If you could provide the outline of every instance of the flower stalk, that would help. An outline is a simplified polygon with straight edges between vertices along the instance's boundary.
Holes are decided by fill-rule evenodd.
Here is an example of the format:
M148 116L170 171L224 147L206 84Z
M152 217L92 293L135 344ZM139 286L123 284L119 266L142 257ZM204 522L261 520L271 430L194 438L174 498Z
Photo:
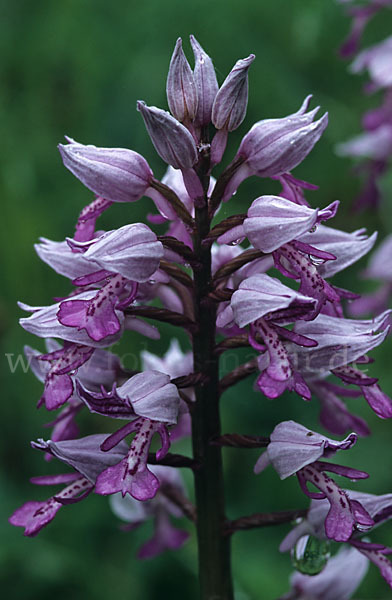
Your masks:
M195 208L196 230L194 236L194 253L201 267L194 269L194 307L195 319L199 326L192 338L193 346L194 370L205 375L206 380L195 387L196 402L192 412L192 424L193 458L202 465L194 472L196 501L200 588L200 599L232 600L233 596L230 559L230 540L224 533L225 514L223 473L221 448L210 443L211 439L221 434L219 406L219 358L215 352L216 305L208 296L211 291L212 280L211 265L211 249L202 244L203 238L207 237L210 230L210 221L208 213L208 203L206 197L204 206Z

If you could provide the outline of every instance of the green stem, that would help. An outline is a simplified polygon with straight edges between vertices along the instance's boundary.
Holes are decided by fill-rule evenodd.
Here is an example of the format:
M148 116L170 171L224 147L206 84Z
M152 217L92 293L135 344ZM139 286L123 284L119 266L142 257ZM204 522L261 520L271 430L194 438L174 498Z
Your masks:
M215 338L216 304L207 296L211 291L211 249L202 245L202 239L208 235L210 228L207 201L204 206L195 208L196 231L194 235L194 250L199 266L194 268L194 304L195 320L198 324L198 328L193 335L194 371L205 376L201 383L195 387L196 401L192 413L193 456L200 466L194 471L197 520L200 590L200 599L205 600L233 600L230 558L230 536L224 536L225 513L224 508L224 490L221 448L210 443L210 439L221 435L219 408L219 358L215 352Z

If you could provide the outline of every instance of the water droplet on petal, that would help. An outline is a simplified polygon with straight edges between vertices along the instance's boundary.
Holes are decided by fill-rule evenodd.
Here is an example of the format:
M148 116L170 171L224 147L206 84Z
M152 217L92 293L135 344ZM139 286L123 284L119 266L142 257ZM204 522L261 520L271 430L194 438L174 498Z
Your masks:
M310 262L315 266L317 266L321 265L325 263L325 260L321 258L312 256L313 255L308 255L309 257Z
M305 575L316 575L322 571L326 565L330 556L330 546L328 541L321 540L313 536L308 535L300 538L291 553L291 558L294 568Z
M244 241L245 237L240 237L242 238L239 238L230 242L228 245L232 246L236 246L242 242Z

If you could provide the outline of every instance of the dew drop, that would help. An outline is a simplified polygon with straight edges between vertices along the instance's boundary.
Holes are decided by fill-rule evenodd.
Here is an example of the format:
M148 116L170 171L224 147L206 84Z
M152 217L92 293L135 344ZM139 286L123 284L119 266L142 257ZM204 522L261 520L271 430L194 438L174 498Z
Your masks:
M311 263L315 266L317 266L321 265L325 263L325 260L321 258L315 257L311 255L309 255L309 259Z
M244 239L246 238L242 237L240 238L239 238L230 242L228 245L232 246L236 246L240 244L240 243L244 241Z
M316 575L322 571L326 565L330 556L330 549L329 542L322 540L310 535L307 535L300 538L291 553L291 558L294 568L300 572L307 575Z

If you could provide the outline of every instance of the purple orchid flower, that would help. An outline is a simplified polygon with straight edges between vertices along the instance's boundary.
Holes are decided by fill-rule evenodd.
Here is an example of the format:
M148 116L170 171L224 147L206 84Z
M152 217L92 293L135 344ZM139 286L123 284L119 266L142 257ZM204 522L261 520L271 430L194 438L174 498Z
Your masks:
M45 424L44 427L52 427L51 440L58 441L77 438L79 431L75 418L84 405L74 392L68 399L67 404L60 412L53 422ZM47 375L51 368L49 362L38 360L42 353L28 346L24 346L24 351L25 355L29 362L29 366L34 374L41 382L45 383ZM54 340L46 340L47 352L49 352L61 349L61 345ZM44 459L51 460L51 454L46 454ZM42 396L39 405L45 400L45 396ZM82 372L85 363L78 369ZM61 394L56 392L55 397L59 398ZM94 355L94 352L87 362L91 360Z
M90 298L76 298L68 299L60 303L57 315L59 322L66 327L76 327L78 331L85 330L89 338L95 343L121 332L123 317L119 312L135 299L139 282L145 282L156 272L163 254L163 248L153 232L145 225L140 223L125 226L115 231L105 233L94 239L84 242L70 242L71 246L78 248L85 253L73 252L68 244L45 241L36 248L40 257L57 271L73 279L74 283L79 286L89 286L103 282L102 287Z
M109 276L109 278L105 277L106 281L100 290L89 299L72 299L61 302L57 314L57 318L62 325L80 330L85 330L91 340L98 342L106 338L117 334L121 329L121 322L119 316L119 311L132 303L136 296L136 286L132 286L131 291L126 291L127 280L120 275ZM126 292L125 300L121 298Z
M230 230L218 238L218 242L222 244L232 243L235 239L247 237L254 247L264 252L273 252L283 245L296 239L312 230L319 223L335 216L339 204L337 200L322 210L310 208L304 205L297 204L285 198L277 196L262 196L254 200L249 210L243 224Z
M136 375L119 387L114 387L109 393L104 390L100 393L92 392L83 388L81 384L77 384L79 395L91 411L108 417L131 420L130 422L106 439L101 448L106 451L111 449L132 432L136 432L127 455L120 463L108 468L99 476L96 486L96 493L106 495L121 491L123 495L127 493L139 500L145 500L154 497L159 486L157 478L147 467L148 453L152 438L156 432L161 437L162 447L157 453L157 459L163 458L169 449L170 441L166 426L176 423L180 398L175 385L170 383L170 376L156 371L147 371Z
M259 360L259 367L262 372L257 381L258 388L269 398L275 398L281 395L285 389L294 390L305 399L310 399L311 393L304 380L298 372L293 369L282 339L289 339L294 344L313 346L318 345L315 341L307 336L297 335L293 332L281 326L299 318L306 318L307 313L314 312L316 301L312 298L301 295L284 285L278 280L265 274L258 274L245 279L234 293L228 306L218 315L217 324L220 327L226 326L234 320L237 325L242 328L250 324L249 340L252 346L263 353ZM262 340L262 344L258 343L257 338Z
M309 336L318 342L317 348L311 349L301 349L298 355L298 366L310 379L313 375L318 379L336 369L350 364L358 360L371 350L381 344L387 334L386 327L389 311L385 311L373 320L359 320L339 318L321 314L311 322L299 321L295 326L295 331L303 335Z
M157 152L165 162L177 169L185 170L191 169L197 160L197 153L195 141L187 129L166 111L153 106L149 107L143 101L138 101L137 106L138 111L141 113L152 142Z
M294 328L296 332L315 340L318 344L316 348L300 348L292 347L287 349L292 363L307 381L324 379L328 374L332 373L339 377L345 383L357 385L371 408L381 418L392 418L392 400L378 387L376 378L368 377L364 372L353 366L356 361L368 362L366 354L381 343L388 334L389 311L386 311L373 320L352 320L323 315L319 315L313 322L298 321Z
M48 485L69 484L60 492L43 502L31 501L26 503L14 512L9 520L12 525L25 527L24 535L32 537L38 534L41 529L53 520L58 511L63 505L75 503L82 500L92 491L98 474L109 465L113 464L125 455L127 450L125 442L121 443L116 449L109 452L101 452L100 445L107 435L98 434L75 440L57 442L40 440L36 443L32 443L32 447L49 453L72 467L76 472L59 475L45 476L33 478L31 482L41 485Z
M347 541L352 534L355 526L371 526L374 522L364 507L357 501L352 501L324 471L329 471L354 480L367 478L368 474L362 471L325 462L318 459L333 456L337 450L345 450L350 448L355 444L357 437L354 432L340 443L312 431L293 421L286 421L277 425L270 436L270 443L255 465L255 472L260 473L270 462L283 480L293 474L297 475L301 488L306 495L315 500L325 499L329 504L329 510L325 520L325 533L328 538L338 541ZM307 482L312 483L320 492L314 493L307 489Z
M138 101L137 105L156 151L170 168L159 182L143 157L131 150L87 147L70 139L60 150L65 165L97 197L79 213L74 237L58 243L43 238L36 248L41 259L70 280L76 288L51 306L23 307L32 314L20 322L26 330L48 340L46 353L26 349L33 371L46 387L40 403L60 411L52 423L52 440L33 442L33 447L73 468L69 474L35 478L37 484L65 484L65 488L44 502L28 502L12 514L11 523L25 528L25 535L34 535L53 518L61 506L79 501L91 492L111 497L112 509L132 527L152 516L155 534L140 548L139 557L146 558L183 544L188 534L173 527L169 517L185 515L197 522L201 564L215 552L216 573L202 595L232 596L226 563L228 534L255 519L225 520L219 444L258 445L259 441L243 434L222 434L217 400L223 392L259 367L257 385L267 398L277 398L287 389L307 400L319 395L322 423L344 438L341 442L319 434L291 420L276 425L267 449L254 467L258 473L271 461L282 479L295 474L304 493L313 500L308 516L282 545L287 546L310 535L349 543L363 563L372 560L391 584L390 548L360 538L392 515L391 497L365 498L338 487L329 472L354 480L368 478L368 473L326 461L339 450L349 449L369 431L365 422L349 412L341 398L363 396L380 418L392 418L392 403L365 369L371 360L366 354L384 340L388 332L389 311L367 321L344 319L344 302L357 296L326 281L363 256L373 245L376 235L367 237L363 229L349 234L319 224L335 216L338 201L322 209L311 209L304 194L316 186L295 178L290 172L309 154L327 126L327 114L316 120L317 109L309 110L310 95L297 112L284 118L259 121L245 135L234 158L215 181L209 174L225 150L228 133L243 123L248 101L248 71L255 55L237 62L219 90L211 59L191 35L195 64L193 72L178 39L171 59L166 90L171 113ZM382 70L390 58L386 46L361 58L374 80L368 90L387 85L383 106L365 115L363 122L367 137L352 144L351 153L368 154L369 196L377 191L377 180L389 160L391 119L389 73ZM184 354L176 341L161 358L149 352L142 352L142 372L124 371L119 360L105 350L129 328L157 340L159 331L139 316L183 328L194 349ZM149 216L150 222L162 227L160 238L143 223L128 224L114 231L96 231L97 219L115 202L135 202L144 195L152 199L159 213ZM276 179L282 186L281 196L258 196L246 214L232 215L213 223L223 202L230 198L244 179L253 175ZM77 439L75 417L83 406L100 417L123 420L111 432ZM353 587L345 586L338 580L328 585L320 578L313 586L297 580L294 595L350 595ZM196 481L196 510L186 501L178 474L167 467L149 465L149 461L192 467ZM252 358L219 379L219 356L228 349L251 345ZM193 457L167 454L172 441L190 433L193 429ZM159 436L157 452L151 454L151 444ZM270 269L277 268L279 279L269 276ZM364 12L354 36L364 27ZM210 125L217 130L210 144ZM323 565L324 556L309 572ZM237 245L248 239L250 247Z
M362 125L365 131L373 131L378 129L382 126L386 124L392 124L392 88L388 88L385 93L381 106L369 110L363 115L362 120Z
M364 541L360 539L362 535L370 533L373 528L389 520L392 516L392 494L376 495L350 490L344 490L345 494L355 506L361 505L370 517L373 523L360 523L347 541L352 546L364 555L380 569L381 574L392 588L392 564L386 557L392 550L380 544L376 544L369 541ZM313 535L321 539L326 539L325 521L329 508L327 499L316 500L312 499L306 519L302 520L284 539L279 547L282 552L288 551L305 535Z
M139 417L159 421L171 425L176 423L178 410L179 398L176 386L170 382L170 376L155 370L150 370L134 375L118 388L115 383L110 393L103 389L99 392L86 389L81 382L78 382L77 389L80 396L91 412L119 419L132 419Z
M117 334L98 341L93 340L82 330L65 326L58 321L57 316L60 306L60 302L51 306L34 308L24 305L20 305L33 313L30 317L20 320L21 325L28 331L44 338L56 337L65 340L63 347L55 345L48 354L39 354L40 367L35 368L36 362L35 357L31 364L39 378L45 378L45 390L43 400L50 411L57 408L71 399L74 392L73 376L78 369L91 358L95 349L103 344L108 345L120 338L123 328L132 329L155 339L159 338L159 334L155 327L144 322L136 317L128 317L124 319L123 313L118 311L117 315L121 325L121 329ZM73 297L84 300L95 296L95 292L91 291ZM97 361L93 361L90 365L96 370ZM97 374L102 375L102 368L98 367ZM105 384L105 378L100 383ZM97 362L102 355L98 355Z
M314 309L316 301L312 298L305 296L286 286L277 279L261 273L244 279L232 296L229 307L224 311L220 313L217 324L221 327L227 325L228 322L234 320L238 326L242 328L251 323L255 323L259 319L263 317L274 320L274 313L281 311L276 317L277 320L283 321L286 314L286 321L289 318L290 310L285 313L285 309L291 309L306 312Z
M80 256L86 261L91 262L90 274L101 270L120 274L126 279L140 283L148 281L159 267L160 260L163 256L163 249L162 244L147 225L140 223L135 223L130 225L126 225L116 230L106 232L91 240L84 242L79 242L69 239L68 243L76 256ZM72 279L78 279L77 284L82 285L77 276Z
M258 249L268 253L272 251L276 268L286 276L300 280L300 293L316 299L318 303L314 313L307 318L314 318L321 309L327 300L331 302L339 302L339 296L333 288L322 278L318 271L317 266L308 256L314 257L317 263L336 259L334 254L319 249L301 240L302 235L309 232L318 222L331 218L336 214L338 202L333 203L321 211L311 209L303 205L296 204L287 199L273 196L263 196L253 202L248 212L248 216L242 225L233 229L219 238L219 243L229 243L241 234L246 235L253 245Z
M147 468L148 453L152 438L156 432L160 435L162 448L155 453L158 460L165 456L170 446L169 436L166 427L161 423L143 418L139 418L130 423L105 440L102 450L109 450L128 434L135 432L128 454L117 464L108 468L100 474L97 480L95 491L101 495L106 495L121 492L124 497L127 493L138 500L148 500L155 496L159 487L159 479Z
M156 465L150 467L152 471L159 480L161 488L153 499L141 502L130 496L123 497L119 494L113 494L110 498L110 506L115 515L129 524L128 528L133 528L150 519L154 519L154 534L152 538L143 544L138 553L138 558L143 559L151 558L160 554L168 549L176 549L182 546L189 537L188 533L173 526L170 521L170 515L179 518L183 516L179 508L168 499L161 490L166 488L185 494L184 485L180 475L176 469L169 467Z
M47 263L58 267L65 274L71 276L81 271L85 272L72 280L76 285L83 286L104 282L95 296L90 299L72 299L61 302L57 316L60 323L68 327L75 327L79 330L84 329L93 341L99 341L120 331L121 323L118 315L119 309L127 307L135 298L137 293L137 283L147 281L157 269L163 254L163 248L153 232L145 224L135 224L125 226L115 231L106 233L95 239L85 242L73 242L76 247L86 251L81 255L71 252L52 244L43 256Z

